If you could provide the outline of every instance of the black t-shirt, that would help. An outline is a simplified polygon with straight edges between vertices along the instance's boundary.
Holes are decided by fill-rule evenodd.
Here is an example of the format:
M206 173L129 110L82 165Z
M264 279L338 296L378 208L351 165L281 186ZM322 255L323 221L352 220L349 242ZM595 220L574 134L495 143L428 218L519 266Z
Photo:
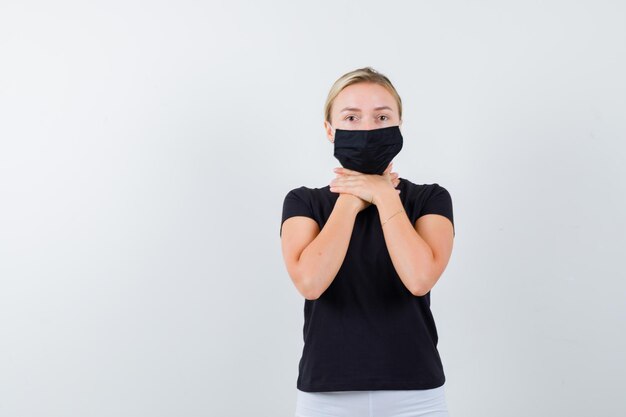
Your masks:
M430 292L422 296L414 296L402 282L394 268L385 243L378 212L375 205L371 205L357 214L350 242L344 261L332 283L316 300L304 300L304 324L303 329L304 345L299 365L297 388L302 391L311 392L362 390L396 390L431 389L444 385L445 375L437 347L438 334L430 307ZM451 196L447 190L437 183L417 185L406 179L399 178L400 199L413 226L420 216L427 214L440 214L448 218L454 226ZM305 216L314 219L322 230L340 193L331 192L328 185L321 188L298 187L289 192L284 199L280 235L283 221L294 216Z

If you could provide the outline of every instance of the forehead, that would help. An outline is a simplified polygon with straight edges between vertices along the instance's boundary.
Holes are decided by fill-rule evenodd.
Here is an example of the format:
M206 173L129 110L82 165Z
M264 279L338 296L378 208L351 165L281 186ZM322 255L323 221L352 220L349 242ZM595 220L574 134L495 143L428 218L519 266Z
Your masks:
M372 83L363 83L355 83L345 88L336 96L334 104L334 111L339 112L346 107L358 108L364 111L372 110L377 107L388 106L397 111L397 104L391 93L384 87L378 84Z

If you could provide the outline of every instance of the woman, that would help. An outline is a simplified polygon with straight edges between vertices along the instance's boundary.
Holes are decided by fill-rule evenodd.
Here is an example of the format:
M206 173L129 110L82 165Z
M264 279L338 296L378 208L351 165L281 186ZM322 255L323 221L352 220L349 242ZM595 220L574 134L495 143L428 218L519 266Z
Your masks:
M448 264L455 236L451 197L447 190L436 183L418 185L391 171L393 158L402 148L402 105L400 97L387 77L367 66L350 72L337 79L329 92L325 107L325 128L328 139L334 146L334 155L342 165L334 170L336 176L327 186L320 188L299 187L289 191L284 200L280 235L283 255L287 270L296 288L304 297L304 348L298 365L296 417L342 416L369 417L448 416L444 390L445 375L437 348L438 334L430 308L430 292Z

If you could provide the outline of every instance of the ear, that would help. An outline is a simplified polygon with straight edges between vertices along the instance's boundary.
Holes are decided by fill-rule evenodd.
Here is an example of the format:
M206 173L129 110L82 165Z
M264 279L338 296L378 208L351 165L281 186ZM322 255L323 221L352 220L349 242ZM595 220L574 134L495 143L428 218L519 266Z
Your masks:
M326 134L328 140L332 143L334 143L334 135L332 132L331 124L327 121L325 119L324 123L324 127Z

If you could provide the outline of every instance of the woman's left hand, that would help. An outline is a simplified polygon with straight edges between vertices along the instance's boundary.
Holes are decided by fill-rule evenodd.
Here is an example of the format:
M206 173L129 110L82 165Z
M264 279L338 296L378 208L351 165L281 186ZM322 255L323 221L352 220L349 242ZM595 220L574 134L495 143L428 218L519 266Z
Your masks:
M368 202L372 202L372 204L376 204L380 196L393 190L399 184L398 173L390 173L393 163L392 161L382 175L372 174L366 174L340 167L333 169L338 176L330 182L330 191L335 192L352 194ZM401 190L395 190L398 194Z

